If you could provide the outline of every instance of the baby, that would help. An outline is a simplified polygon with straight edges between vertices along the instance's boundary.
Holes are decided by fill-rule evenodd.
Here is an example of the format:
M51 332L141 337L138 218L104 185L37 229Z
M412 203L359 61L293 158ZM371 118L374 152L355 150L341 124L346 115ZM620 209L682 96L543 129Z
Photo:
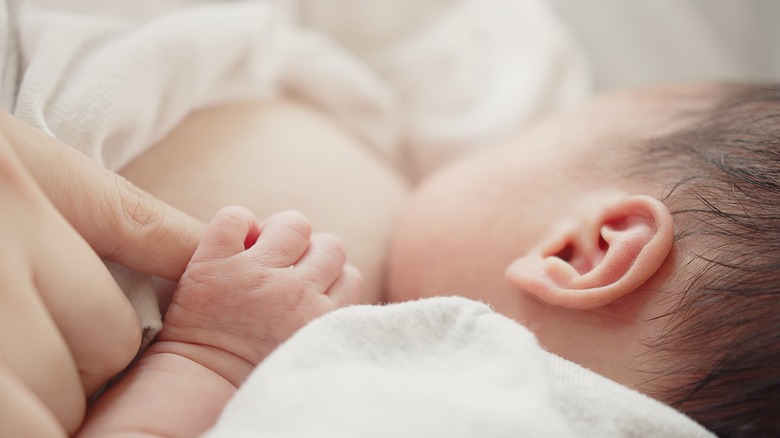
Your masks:
M546 349L679 408L718 435L771 435L780 431L776 414L780 382L780 302L775 298L780 268L780 88L690 85L618 93L597 100L579 110L547 120L501 147L464 159L433 175L419 186L400 218L390 250L385 300L400 301L435 295L461 295L490 303L496 310L530 327ZM177 392L193 394L181 408L199 407L204 426L256 363L307 320L355 298L355 274L345 267L342 254L319 272L332 272L307 294L292 286L303 307L278 304L288 296L273 277L276 268L292 265L296 254L276 264L261 253L303 253L303 242L295 252L285 240L297 236L293 233L266 236L281 219L272 217L255 245L244 251L255 237L250 216L237 210L231 215L219 214L184 277L167 316L161 340L113 391L126 397L134 384L141 395L143 381L164 400ZM205 374L198 385L220 384L212 403L194 400L207 390L184 386L158 367L176 365L180 361ZM301 280L297 266L284 277L296 284L312 284L312 278ZM235 259L254 259L255 272ZM109 393L100 404L108 407L118 397ZM148 401L137 400L126 408L134 410ZM259 321L257 327L239 323L248 319ZM323 250L319 264L330 254Z
M544 348L678 408L720 436L777 436L780 432L780 267L780 87L692 85L624 92L600 98L578 111L548 120L504 147L461 161L429 178L416 191L399 221L390 255L386 298L395 302L435 294L455 294L487 301L498 311L533 329Z
M780 277L780 88L692 85L624 92L601 98L579 110L552 118L502 146L462 160L436 173L419 186L400 217L389 254L385 300L400 301L434 295L460 295L488 302L498 311L530 327L546 349L677 407L717 434L760 436L780 433L776 410L780 400L780 301L776 299ZM135 431L153 435L195 435L209 427L242 380L272 349L315 316L359 299L360 276L344 262L343 250L333 237L311 236L306 220L292 212L272 217L258 227L249 211L235 207L223 210L214 218L175 293L160 338L92 408L81 433L98 436Z

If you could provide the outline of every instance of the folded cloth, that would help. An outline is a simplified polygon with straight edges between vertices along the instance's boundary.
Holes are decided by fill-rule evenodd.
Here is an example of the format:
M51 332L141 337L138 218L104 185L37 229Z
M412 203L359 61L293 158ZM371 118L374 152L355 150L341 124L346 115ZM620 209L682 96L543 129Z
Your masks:
M499 437L522 436L545 437L590 436L627 437L710 437L714 436L689 418L670 407L543 350L529 330L480 303L458 297L440 297L384 306L353 306L333 312L310 323L266 359L245 382L206 438L270 436L299 437L309 436L336 437Z
M398 162L403 153L412 172L422 173L470 147L481 144L548 111L580 101L589 91L590 77L584 60L573 40L542 0L449 0L369 2L334 0L207 2L196 0L146 0L96 3L90 0L32 0L22 3L17 34L21 43L23 75L14 114L116 170L164 136L189 112L212 104L243 99L267 98L289 92L327 110L383 154Z
M293 15L304 28L317 30L334 38L375 72L399 99L402 121L399 132L406 171L414 177L420 177L463 153L495 143L495 139L547 113L570 106L584 99L591 92L591 78L589 65L568 30L550 10L546 1L487 0L399 0L384 2L367 2L360 0L308 0L296 2L298 8Z
M104 261L106 266L113 277L123 290L136 311L142 332L140 351L145 350L153 341L156 336L162 329L162 316L160 302L161 295L168 295L173 286L169 283L164 285L153 277L135 272L115 263Z
M19 28L24 72L14 110L15 115L71 145L113 170L118 170L164 136L193 110L225 102L251 99L272 98L286 91L305 96L304 86L317 91L312 100L325 101L335 94L358 104L348 107L336 101L329 108L337 117L364 122L358 127L373 145L387 153L394 134L384 127L389 97L377 79L342 49L328 40L293 27L286 16L270 2L229 2L211 3L185 0L116 2L97 7L93 1L33 0L23 4L19 14Z

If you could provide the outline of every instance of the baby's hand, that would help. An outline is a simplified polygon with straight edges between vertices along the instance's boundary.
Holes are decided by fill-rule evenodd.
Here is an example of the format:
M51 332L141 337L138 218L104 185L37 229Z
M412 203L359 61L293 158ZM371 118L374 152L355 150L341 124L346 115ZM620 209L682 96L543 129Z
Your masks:
M219 373L238 386L253 367L265 358L269 353L312 319L346 304L357 303L362 295L362 279L357 269L347 264L344 246L336 237L326 234L312 234L308 220L298 212L287 212L274 215L259 227L252 212L240 207L228 207L219 211L208 227L200 244L180 281L167 313L157 347L186 356L214 370L225 370Z

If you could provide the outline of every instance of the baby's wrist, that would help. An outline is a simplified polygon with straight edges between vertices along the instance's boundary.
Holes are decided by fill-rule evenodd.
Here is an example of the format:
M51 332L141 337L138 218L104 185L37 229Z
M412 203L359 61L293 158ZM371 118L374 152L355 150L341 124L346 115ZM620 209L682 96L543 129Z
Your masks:
M209 370L216 375L238 388L254 369L255 365L246 359L222 349L210 346L174 341L159 341L152 344L148 350L144 353L144 357L156 356L170 354L186 359L196 365Z

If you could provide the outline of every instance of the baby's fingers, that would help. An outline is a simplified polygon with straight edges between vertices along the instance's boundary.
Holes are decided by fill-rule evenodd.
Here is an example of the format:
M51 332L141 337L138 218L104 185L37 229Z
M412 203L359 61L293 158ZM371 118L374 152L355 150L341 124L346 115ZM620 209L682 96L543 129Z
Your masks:
M336 308L352 304L359 304L364 302L363 290L363 280L362 275L356 267L347 263L343 268L341 274L328 290L325 294L330 297Z
M297 211L287 211L270 216L261 226L260 234L256 242L249 251L264 266L279 268L286 268L296 263L306 251L311 235L311 226L307 218Z
M257 221L253 213L245 208L237 206L229 206L221 209L214 217L205 231L201 242L192 257L192 262L210 261L227 258L243 251L257 239L259 232Z
M312 236L307 251L295 265L296 274L302 276L306 282L309 288L321 293L325 293L337 279L341 274L343 268L346 261L346 251L342 242L335 235L318 233Z
M295 266L296 274L303 276L310 290L322 293L329 297L335 307L340 307L349 304L355 304L362 301L363 287L362 275L355 267L346 263L346 250L340 239L330 234L316 234L312 236L308 250Z

